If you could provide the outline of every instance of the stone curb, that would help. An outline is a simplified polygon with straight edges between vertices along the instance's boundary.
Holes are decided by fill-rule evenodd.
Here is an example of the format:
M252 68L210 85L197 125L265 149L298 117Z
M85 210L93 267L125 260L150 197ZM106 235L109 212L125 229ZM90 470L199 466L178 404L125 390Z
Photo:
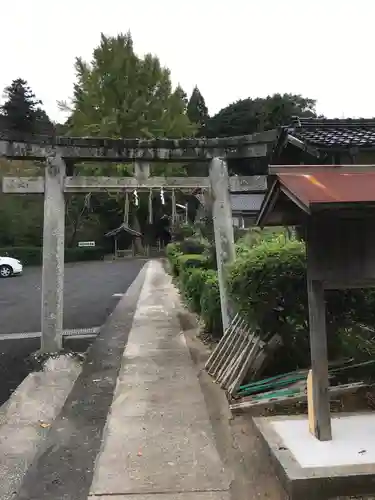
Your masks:
M46 363L43 371L29 374L19 386L0 410L0 499L5 500L13 498L15 493L18 489L26 472L36 455L40 445L44 440L52 423L59 413L81 370L81 366L77 360L65 355L54 359L49 359Z

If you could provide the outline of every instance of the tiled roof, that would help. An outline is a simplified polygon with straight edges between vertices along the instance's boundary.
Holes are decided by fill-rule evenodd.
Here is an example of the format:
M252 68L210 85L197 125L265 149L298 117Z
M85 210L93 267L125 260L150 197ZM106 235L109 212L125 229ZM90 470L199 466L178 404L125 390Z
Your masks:
M351 148L355 147L364 148L371 148L375 147L375 119L311 119L295 118L292 124L288 129L289 134L297 138L306 143L319 148Z

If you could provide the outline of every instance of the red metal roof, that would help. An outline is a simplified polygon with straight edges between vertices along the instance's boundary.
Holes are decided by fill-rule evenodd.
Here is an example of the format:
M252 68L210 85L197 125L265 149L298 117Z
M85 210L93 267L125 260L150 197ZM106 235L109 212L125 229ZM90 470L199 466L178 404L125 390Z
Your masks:
M375 172L357 173L349 173L328 171L324 172L320 171L315 173L304 173L300 172L276 174L283 187L307 206L312 204L327 203L336 203L375 202Z

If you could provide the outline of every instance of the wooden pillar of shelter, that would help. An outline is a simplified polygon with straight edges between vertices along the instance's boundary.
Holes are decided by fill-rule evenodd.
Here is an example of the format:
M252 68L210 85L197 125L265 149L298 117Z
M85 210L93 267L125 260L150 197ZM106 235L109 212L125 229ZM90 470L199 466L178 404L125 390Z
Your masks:
M210 181L211 187L213 219L218 272L222 320L224 331L229 325L229 307L227 286L226 265L234 260L235 256L234 237L229 189L229 177L226 162L219 158L215 158L210 162L209 171Z
M46 353L55 353L62 349L63 320L63 298L64 276L64 249L65 215L64 184L66 167L60 155L54 154L46 158L45 179L44 210L43 248L42 291L42 297L41 352Z
M329 382L328 359L326 324L326 311L324 285L319 267L321 263L317 257L320 245L322 235L314 219L309 221L306 232L307 238L307 280L310 338L311 369L308 380L308 402L309 424L310 430L315 437L322 441L328 441L332 439L330 411Z

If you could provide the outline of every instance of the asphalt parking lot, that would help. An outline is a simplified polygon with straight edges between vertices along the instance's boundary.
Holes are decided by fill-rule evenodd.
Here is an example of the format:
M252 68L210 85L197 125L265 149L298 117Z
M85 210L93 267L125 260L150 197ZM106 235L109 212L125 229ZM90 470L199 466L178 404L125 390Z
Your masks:
M112 311L121 297L113 297L114 294L125 293L139 272L144 263L144 260L128 260L113 262L91 262L67 264L65 268L64 307L64 329L88 328L101 326ZM6 279L0 279L0 335L5 334L33 332L41 332L41 268L31 267L26 268L22 276ZM9 396L28 374L31 368L29 364L25 361L30 354L38 349L40 344L40 339L18 339L16 335L14 340L0 340L0 405L7 400ZM89 345L91 341L69 339L64 346L75 351L85 351Z
M144 262L137 259L112 262L90 262L66 264L65 269L64 292L64 329L70 329L96 327L102 325L120 298L112 296L117 293L124 293L128 288L137 275ZM37 332L41 330L41 268L37 267L25 268L23 275L5 279L0 279L0 334L5 334L27 332Z

